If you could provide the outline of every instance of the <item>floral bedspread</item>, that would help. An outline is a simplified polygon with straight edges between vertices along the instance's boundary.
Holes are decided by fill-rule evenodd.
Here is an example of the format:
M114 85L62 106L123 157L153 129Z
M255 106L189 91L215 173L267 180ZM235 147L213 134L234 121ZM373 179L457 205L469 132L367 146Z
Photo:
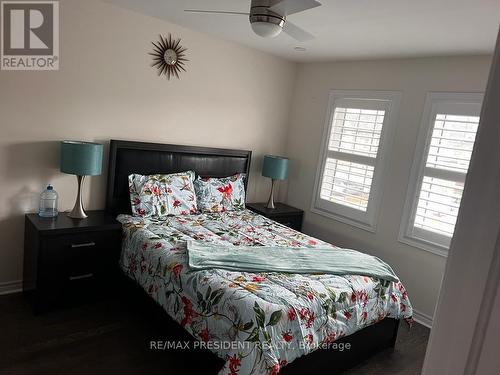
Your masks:
M403 285L399 282L391 282L365 276L306 275L277 273L256 273L236 272L219 269L196 271L190 270L187 265L186 240L193 239L214 243L240 245L266 245L304 247L325 247L326 243L288 228L248 210L221 213L174 216L161 219L145 219L122 215L118 217L124 228L123 248L120 262L124 272L138 283L165 309L168 314L209 349L227 361L219 374L277 374L282 367L299 357L333 342L339 338L353 333L386 317L411 319L412 308Z

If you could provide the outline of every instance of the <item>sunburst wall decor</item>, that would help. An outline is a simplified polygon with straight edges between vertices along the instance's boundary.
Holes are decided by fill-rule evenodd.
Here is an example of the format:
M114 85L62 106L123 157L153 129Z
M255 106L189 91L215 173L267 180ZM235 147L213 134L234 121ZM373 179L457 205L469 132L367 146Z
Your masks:
M172 38L170 33L167 38L159 34L159 41L151 43L154 45L154 51L148 54L153 55L153 63L150 65L158 69L158 76L163 74L170 80L171 77L175 76L179 79L179 73L186 70L184 66L186 61L188 61L185 57L185 53L187 49L180 45L180 38L176 39Z

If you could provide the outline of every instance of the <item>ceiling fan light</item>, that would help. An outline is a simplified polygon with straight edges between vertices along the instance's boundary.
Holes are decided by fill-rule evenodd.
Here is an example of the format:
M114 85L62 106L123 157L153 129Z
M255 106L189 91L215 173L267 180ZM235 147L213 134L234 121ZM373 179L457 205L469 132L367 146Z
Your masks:
M280 34L282 30L282 26L279 25L274 23L266 22L252 22L251 25L253 31L258 35L262 37L275 37Z

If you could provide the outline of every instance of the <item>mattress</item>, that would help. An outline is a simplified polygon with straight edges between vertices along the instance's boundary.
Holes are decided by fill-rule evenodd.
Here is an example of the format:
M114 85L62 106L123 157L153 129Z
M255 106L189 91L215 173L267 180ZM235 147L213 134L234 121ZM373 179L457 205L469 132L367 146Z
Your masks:
M124 237L120 263L124 272L135 281L176 321L198 340L203 348L207 348L226 361L219 374L277 374L280 368L300 357L320 348L324 348L338 339L378 322L386 317L411 320L412 308L403 284L361 275L312 275L269 272L265 273L236 272L220 269L190 270L187 262L186 241L190 239L224 245L311 247L311 252L316 247L330 246L334 252L335 246L291 229L248 210L223 213L173 216L162 219L144 219L121 214L118 219L123 225Z

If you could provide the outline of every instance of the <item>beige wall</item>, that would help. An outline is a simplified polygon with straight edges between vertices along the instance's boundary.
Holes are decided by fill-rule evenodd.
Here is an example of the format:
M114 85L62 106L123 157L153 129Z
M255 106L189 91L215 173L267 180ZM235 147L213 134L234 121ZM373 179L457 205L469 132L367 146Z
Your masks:
M306 209L304 231L336 244L357 249L377 255L390 263L406 285L415 308L419 312L429 316L433 315L446 260L447 259L401 243L397 240L411 164L427 91L485 91L491 57L479 57L449 58L424 58L420 59L304 64L299 65L291 116L287 150L291 160L291 169L288 184L288 203ZM327 107L329 92L333 89L353 89L394 90L403 92L393 148L389 162L390 174L385 182L376 233L371 233L310 212L313 187Z
M220 40L98 1L63 0L61 4L61 63L59 72L24 72L0 71L0 292L4 283L22 279L23 237L23 213L37 209L38 195L48 182L53 183L61 198L60 208L69 209L74 201L76 184L74 176L64 175L58 171L58 140L77 139L107 142L111 138L233 148L252 149L254 153L248 200L263 200L268 190L268 182L258 174L263 153L283 153L285 148L288 115L295 76L295 64L231 43ZM151 41L155 41L159 33L166 34L170 32L182 38L182 42L188 49L187 73L183 73L181 79L168 81L150 68ZM103 176L88 178L85 197L87 207L96 209L104 207L105 170Z

